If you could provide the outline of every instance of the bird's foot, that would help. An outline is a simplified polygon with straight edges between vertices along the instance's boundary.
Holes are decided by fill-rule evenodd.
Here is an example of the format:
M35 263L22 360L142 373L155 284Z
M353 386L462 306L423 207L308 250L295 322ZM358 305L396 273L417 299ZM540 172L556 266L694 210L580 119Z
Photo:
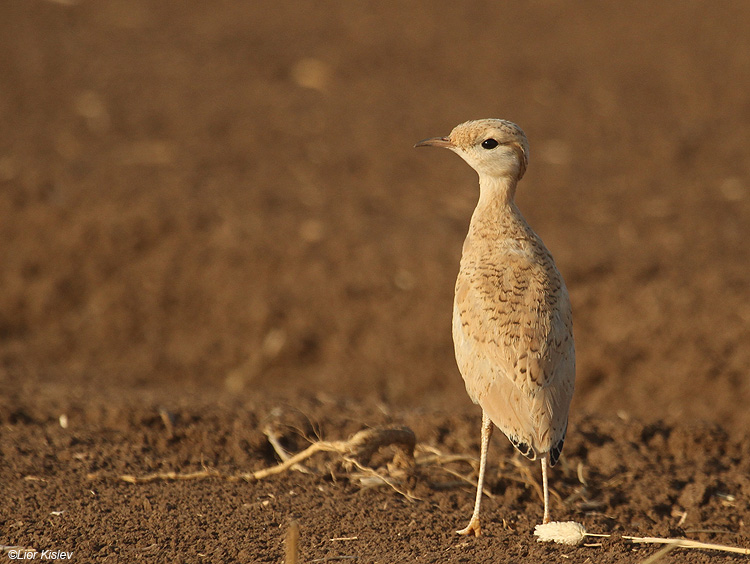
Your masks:
M468 525L463 529L457 531L457 534L464 535L473 535L477 537L481 536L481 528L480 521L478 517L472 517Z

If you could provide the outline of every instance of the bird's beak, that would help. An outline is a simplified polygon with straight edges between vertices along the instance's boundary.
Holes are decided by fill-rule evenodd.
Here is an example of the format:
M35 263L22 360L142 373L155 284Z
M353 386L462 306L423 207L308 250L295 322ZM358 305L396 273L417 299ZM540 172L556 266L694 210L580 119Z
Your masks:
M434 137L420 141L413 146L416 147L421 147L428 146L444 148L453 148L454 146L448 137Z

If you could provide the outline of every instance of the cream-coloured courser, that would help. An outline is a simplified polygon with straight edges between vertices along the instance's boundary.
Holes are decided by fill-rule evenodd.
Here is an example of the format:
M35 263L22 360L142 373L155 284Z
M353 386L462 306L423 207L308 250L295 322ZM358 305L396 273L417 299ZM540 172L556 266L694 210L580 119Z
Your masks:
M469 524L460 534L481 534L479 515L488 446L494 422L520 452L532 460L541 459L544 503L544 523L549 522L549 497L547 467L556 464L563 447L570 404L574 390L575 360L571 307L566 287L549 251L527 223L514 202L516 187L527 167L529 152L526 136L518 126L505 120L484 119L460 124L448 136L423 140L415 145L448 148L463 158L479 174L480 194L464 244L455 291L453 318L453 335L456 359L470 398L482 407L481 456L475 508Z

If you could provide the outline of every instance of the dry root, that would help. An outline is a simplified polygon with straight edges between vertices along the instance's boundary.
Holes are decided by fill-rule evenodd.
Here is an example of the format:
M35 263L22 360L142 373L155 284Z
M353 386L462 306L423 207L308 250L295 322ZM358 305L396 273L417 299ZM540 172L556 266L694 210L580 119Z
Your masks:
M415 499L412 495L400 488L396 480L368 466L371 459L378 450L387 446L398 447L389 466L390 473L396 473L397 469L414 467L414 451L416 444L416 438L412 430L406 427L397 427L383 427L364 430L355 434L345 441L317 441L304 450L292 456L281 445L278 435L270 428L265 430L265 434L282 462L275 466L248 473L226 476L215 470L205 468L200 471L188 473L171 472L155 473L141 476L121 475L120 479L132 483L139 483L163 480L191 480L218 477L233 480L257 481L293 469L304 472L311 472L302 463L317 453L325 452L338 454L345 465L349 468L354 468L361 472L363 478L369 478L369 482L387 484L409 499Z

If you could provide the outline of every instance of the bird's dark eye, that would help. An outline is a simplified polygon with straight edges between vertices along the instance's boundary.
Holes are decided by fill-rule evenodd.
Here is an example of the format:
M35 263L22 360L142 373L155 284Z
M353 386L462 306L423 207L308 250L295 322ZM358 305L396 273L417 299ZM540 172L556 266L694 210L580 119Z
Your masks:
M482 142L481 145L484 148L489 150L493 149L498 146L499 143L494 139L493 138L489 138Z

